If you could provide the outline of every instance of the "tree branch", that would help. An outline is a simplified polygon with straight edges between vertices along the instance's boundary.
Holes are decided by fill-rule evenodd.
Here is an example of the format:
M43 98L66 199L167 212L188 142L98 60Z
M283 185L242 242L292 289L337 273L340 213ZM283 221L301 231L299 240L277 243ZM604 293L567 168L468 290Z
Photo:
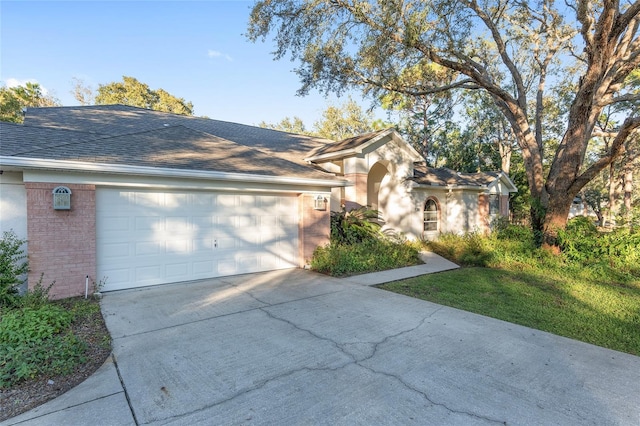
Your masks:
M622 152L627 138L633 134L636 130L640 128L640 116L635 117L628 117L623 124L612 142L608 154L602 157L576 178L572 184L570 190L576 187L578 191L581 189L606 167L612 163Z
M478 16L485 24L490 31L493 39L496 44L497 49L503 62L508 69L514 81L518 95L518 104L523 111L527 111L526 98L526 91L521 74L506 51L506 45L498 29L487 13L479 7L476 0L464 1Z

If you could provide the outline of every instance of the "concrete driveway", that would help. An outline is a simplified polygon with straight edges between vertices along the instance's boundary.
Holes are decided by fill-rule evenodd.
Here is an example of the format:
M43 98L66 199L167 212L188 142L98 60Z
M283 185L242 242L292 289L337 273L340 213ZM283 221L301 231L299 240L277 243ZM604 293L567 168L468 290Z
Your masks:
M103 312L113 339L113 359L84 384L53 401L65 405L64 397L76 401L57 411L50 406L10 420L8 424L83 424L226 425L230 424L319 425L460 424L640 425L640 358L473 314L402 296L347 280L334 279L303 270L288 270L109 293L103 297Z

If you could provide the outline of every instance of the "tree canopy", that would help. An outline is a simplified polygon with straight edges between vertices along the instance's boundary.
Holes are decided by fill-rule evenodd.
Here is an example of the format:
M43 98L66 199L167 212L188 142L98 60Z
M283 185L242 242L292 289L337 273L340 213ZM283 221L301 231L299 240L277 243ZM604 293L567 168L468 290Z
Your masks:
M544 243L550 246L556 244L557 231L565 226L572 200L589 181L621 155L625 142L640 126L637 109L621 112L610 146L593 162L585 164L585 156L597 122L604 108L621 103L639 103L640 95L622 84L640 64L640 1L599 1L578 0L574 2L502 0L434 0L429 2L406 0L365 1L353 0L261 0L254 5L248 29L248 39L255 41L274 33L277 59L289 56L300 64L296 71L301 80L300 93L306 94L312 87L328 93L358 86L366 93L381 96L389 92L417 96L445 93L454 90L479 90L485 92L508 122L523 159L532 200L531 222L534 229L542 232ZM568 101L566 111L552 111L563 123L555 141L549 141L546 126L552 97L561 95ZM448 71L440 77L420 78L430 72L406 72L410 70L431 70L435 65Z
M38 83L26 82L25 85L16 86L10 88L0 87L0 121L4 121L20 123L23 122L23 118L22 109L29 107L39 107L60 106L59 101L51 95L45 94Z
M193 115L193 104L184 100L183 98L178 98L161 89L153 90L146 84L139 81L133 77L123 76L123 81L99 85L95 99L95 104L120 104L166 112L184 115Z
M359 104L349 97L348 100L340 105L329 105L322 113L322 118L314 123L312 129L308 130L302 119L294 116L293 119L286 117L276 124L271 124L264 122L259 123L260 127L273 129L286 132L320 137L336 141L342 140L347 138L378 129L385 124L373 120L373 114L362 109Z

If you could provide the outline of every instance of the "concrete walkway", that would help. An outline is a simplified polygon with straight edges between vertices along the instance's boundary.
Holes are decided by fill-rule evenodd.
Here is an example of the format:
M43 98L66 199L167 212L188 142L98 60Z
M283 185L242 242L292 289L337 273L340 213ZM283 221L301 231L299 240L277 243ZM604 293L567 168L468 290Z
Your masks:
M489 318L380 290L368 284L404 278L419 271L415 268L435 268L435 259L423 266L347 279L334 279L304 270L287 270L107 293L102 301L103 314L113 338L113 355L90 379L56 399L1 425L237 425L325 425L448 424L640 425L640 358ZM442 262L444 270L453 265Z

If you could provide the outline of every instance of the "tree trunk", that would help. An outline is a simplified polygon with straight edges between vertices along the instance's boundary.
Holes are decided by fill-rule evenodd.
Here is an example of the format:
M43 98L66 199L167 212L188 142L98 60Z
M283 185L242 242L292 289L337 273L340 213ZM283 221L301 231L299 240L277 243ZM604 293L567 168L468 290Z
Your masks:
M619 190L620 186L619 184L620 180L616 172L616 166L615 162L609 166L608 171L609 204L608 221L609 224L613 224L618 210L618 201L620 194ZM604 222L603 226L607 224Z
M622 169L623 175L623 201L625 210L626 220L627 223L632 225L633 213L632 205L634 164L640 156L640 149L633 144L638 142L637 140L629 139L626 144L626 149L625 162Z
M558 236L558 231L565 228L573 199L578 194L561 193L550 194L549 201L544 217L542 243L542 247L555 253L559 253Z

